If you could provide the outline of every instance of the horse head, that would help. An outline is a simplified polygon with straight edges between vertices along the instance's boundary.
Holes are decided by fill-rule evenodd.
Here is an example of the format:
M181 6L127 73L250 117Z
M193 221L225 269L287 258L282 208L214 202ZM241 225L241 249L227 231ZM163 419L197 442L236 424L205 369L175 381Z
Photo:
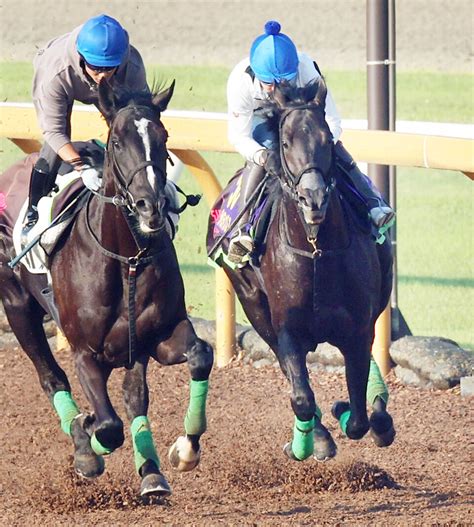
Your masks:
M282 166L281 177L283 181L283 189L287 191L294 197L307 225L318 226L324 221L330 195L335 183L331 175L333 153L333 138L325 117L325 103L327 88L324 80L320 79L301 88L296 87L284 82L276 86L272 96L276 116L278 120L281 162Z
M139 94L115 92L107 82L101 82L99 88L99 108L109 127L106 161L104 169L104 187L106 196L113 196L116 201L125 205L135 218L142 233L148 235L161 231L164 226L169 204L164 191L166 182L166 163L168 156L166 145L168 134L160 119L172 96L175 85L174 80L168 89L149 94Z

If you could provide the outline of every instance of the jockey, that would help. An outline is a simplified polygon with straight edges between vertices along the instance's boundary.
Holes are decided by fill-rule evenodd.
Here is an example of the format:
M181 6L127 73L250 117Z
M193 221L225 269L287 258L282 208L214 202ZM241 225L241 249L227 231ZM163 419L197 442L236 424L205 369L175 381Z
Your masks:
M284 80L301 87L321 77L317 64L304 53L298 52L292 40L286 35L280 32L281 26L277 21L270 21L265 24L265 33L255 39L250 50L250 56L237 64L229 75L227 86L228 118L228 140L247 161L243 173L243 203L245 204L258 186L266 171L271 174L278 170L280 166L277 134L267 126L267 119L253 112L259 107L262 100L271 97L275 84ZM355 162L339 140L342 131L340 117L331 94L328 89L325 106L326 119L335 143L334 152L341 164L346 168L353 185L365 199L372 222L379 228L393 220L394 212L383 200L379 192L368 178L358 168ZM239 264L245 256L253 250L253 240L245 228L249 218L248 210L240 219L235 236L231 239L228 251L229 260Z
M32 96L40 127L43 133L44 143L32 172L29 190L28 208L23 226L24 235L34 226L38 219L37 207L39 200L53 188L58 170L62 160L70 164L80 173L85 185L92 190L97 191L101 184L98 169L83 164L71 141L71 112L75 100L88 104L98 104L98 85L103 78L113 85L121 85L134 92L149 92L143 61L138 51L129 44L128 34L117 20L103 14L90 19L84 24L71 32L50 41L44 48L39 50L34 60L34 72Z

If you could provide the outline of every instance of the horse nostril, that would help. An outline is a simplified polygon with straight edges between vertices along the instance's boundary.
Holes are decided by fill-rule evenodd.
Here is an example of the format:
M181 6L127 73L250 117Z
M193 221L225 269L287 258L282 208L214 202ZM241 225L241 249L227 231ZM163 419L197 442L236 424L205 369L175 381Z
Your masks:
M140 199L136 201L136 205L137 209L141 210L145 210L147 207L147 203L144 199Z

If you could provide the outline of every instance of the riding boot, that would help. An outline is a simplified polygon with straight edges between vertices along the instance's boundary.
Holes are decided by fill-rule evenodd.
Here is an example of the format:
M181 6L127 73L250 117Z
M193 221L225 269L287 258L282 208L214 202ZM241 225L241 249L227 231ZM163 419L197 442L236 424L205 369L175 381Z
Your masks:
M28 206L23 224L22 237L26 236L31 229L38 222L38 203L41 198L54 187L54 181L48 171L44 170L45 166L39 162L34 167L31 174L29 189Z
M237 264L241 263L246 256L251 253L254 247L253 240L249 233L244 229L250 218L251 205L248 201L262 180L265 174L265 170L262 166L252 163L248 163L242 175L244 179L244 187L241 200L242 208L246 207L245 211L235 227L236 232L230 241L228 251L228 259L233 263Z
M335 146L335 152L338 162L342 165L352 184L358 193L364 200L367 206L369 214L374 225L378 228L386 226L394 220L395 213L391 207L389 207L378 190L367 176L362 173L352 157L339 140Z

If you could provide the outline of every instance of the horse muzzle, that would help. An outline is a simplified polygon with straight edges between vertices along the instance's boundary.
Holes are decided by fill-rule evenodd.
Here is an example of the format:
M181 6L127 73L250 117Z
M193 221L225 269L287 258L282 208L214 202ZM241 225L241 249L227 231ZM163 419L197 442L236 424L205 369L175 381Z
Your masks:
M163 197L154 203L145 198L137 200L136 204L136 210L137 212L139 225L142 232L146 234L152 234L161 230L164 228L168 207L168 202L167 198Z
M297 187L297 191L298 205L303 215L305 222L309 225L319 225L324 221L326 214L327 207L329 199L329 192L322 176L318 171L311 171L303 175Z

